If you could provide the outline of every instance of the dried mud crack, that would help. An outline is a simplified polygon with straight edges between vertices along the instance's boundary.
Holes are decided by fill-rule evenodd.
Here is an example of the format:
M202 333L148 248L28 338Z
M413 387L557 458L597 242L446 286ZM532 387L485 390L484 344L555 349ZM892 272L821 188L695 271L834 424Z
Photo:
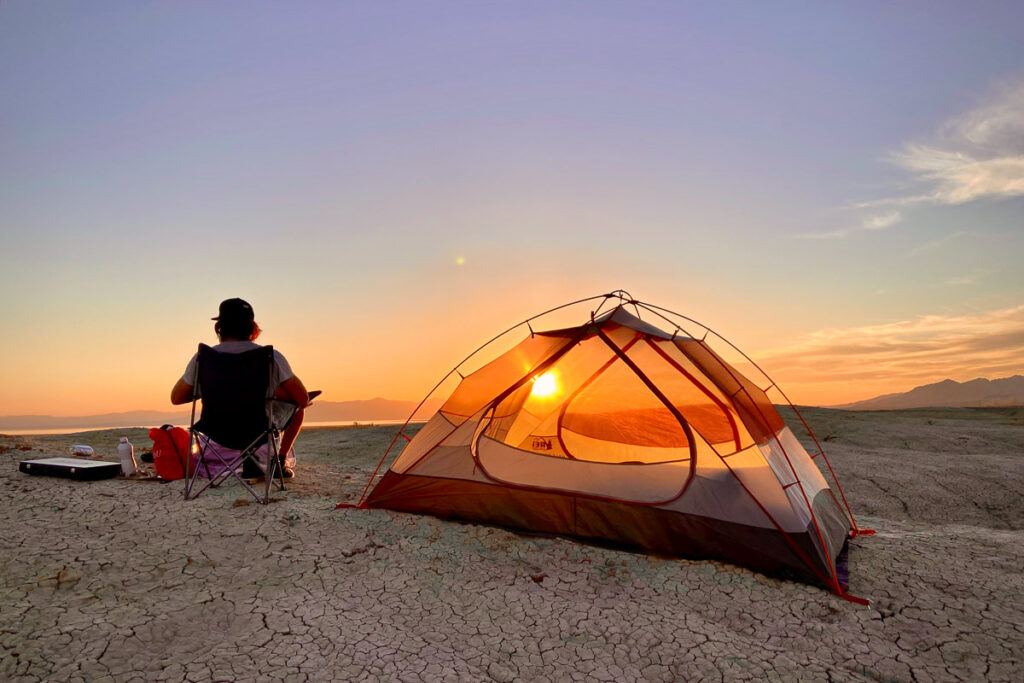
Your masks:
M232 505L244 494L228 485L186 504L179 484L111 480L89 484L18 474L17 462L28 450L58 455L68 437L0 438L0 511L10 523L0 542L0 680L377 680L616 681L739 680L932 681L1019 680L1024 651L1024 533L1018 529L1024 504L1013 492L1024 490L1024 427L1010 422L968 420L953 414L885 415L809 411L813 427L834 436L828 451L862 524L879 532L850 542L851 592L873 601L867 608L841 601L820 588L773 579L722 563L675 560L381 510L333 510L334 503L356 496L392 432L389 428L317 430L304 434L299 476L275 505ZM115 433L94 433L96 448L116 443Z

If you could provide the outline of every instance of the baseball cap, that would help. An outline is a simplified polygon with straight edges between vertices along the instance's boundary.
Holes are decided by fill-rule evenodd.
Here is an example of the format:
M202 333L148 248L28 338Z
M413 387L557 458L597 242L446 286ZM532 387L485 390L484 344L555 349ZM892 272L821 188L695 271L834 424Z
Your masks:
M220 303L218 316L211 319L219 321L225 319L236 320L245 320L250 321L254 320L254 314L251 304L240 298L233 298L225 300Z

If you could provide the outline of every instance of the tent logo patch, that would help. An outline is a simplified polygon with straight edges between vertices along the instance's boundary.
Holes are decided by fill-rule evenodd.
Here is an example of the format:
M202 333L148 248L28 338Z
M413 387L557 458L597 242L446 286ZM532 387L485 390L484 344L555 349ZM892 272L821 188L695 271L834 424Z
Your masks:
M532 441L532 449L540 451L549 451L553 449L551 438L538 437L534 437Z

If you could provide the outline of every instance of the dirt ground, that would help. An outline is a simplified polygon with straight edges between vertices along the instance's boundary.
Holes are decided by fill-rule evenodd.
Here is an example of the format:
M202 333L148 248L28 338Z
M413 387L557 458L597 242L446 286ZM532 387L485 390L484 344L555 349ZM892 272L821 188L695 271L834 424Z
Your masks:
M861 412L809 409L805 413L825 447L861 525L879 532L853 541L849 557L851 593L871 600L869 608L852 604L812 586L781 581L718 562L673 560L557 538L526 536L502 529L379 510L333 509L337 501L356 501L395 427L308 429L299 440L299 476L268 506L251 505L238 485L226 485L186 504L181 482L111 480L89 483L21 474L16 463L31 456L62 455L69 444L85 443L113 461L118 435L127 434L141 453L150 443L144 430L97 431L73 435L0 437L0 511L8 525L0 540L0 680L524 680L884 680L888 681L1021 680L1024 667L1024 408Z

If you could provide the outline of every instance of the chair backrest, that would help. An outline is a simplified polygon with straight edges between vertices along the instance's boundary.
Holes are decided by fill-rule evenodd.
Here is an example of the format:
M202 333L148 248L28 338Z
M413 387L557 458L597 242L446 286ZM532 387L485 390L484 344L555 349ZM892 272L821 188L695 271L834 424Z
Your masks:
M273 395L274 388L271 384L274 363L273 346L265 346L240 353L219 352L204 344L200 344L198 354L196 396L202 399L202 410L200 418L193 427L225 447L242 450L262 436L266 439L268 428L267 399Z

